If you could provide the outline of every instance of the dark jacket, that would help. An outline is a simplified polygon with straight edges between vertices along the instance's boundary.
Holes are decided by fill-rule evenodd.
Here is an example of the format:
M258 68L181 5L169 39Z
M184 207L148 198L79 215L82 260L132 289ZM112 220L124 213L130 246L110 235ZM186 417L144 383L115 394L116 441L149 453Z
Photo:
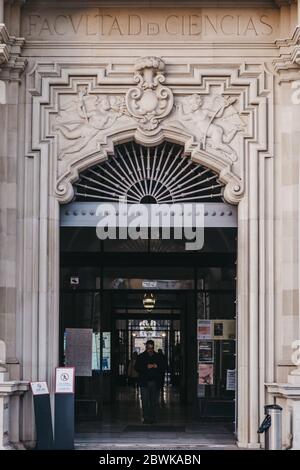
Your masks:
M161 379L164 367L161 357L158 353L154 352L153 355L149 355L147 351L142 352L137 358L135 365L135 369L138 373L138 377L139 385L146 388L148 381L154 381L159 389L161 381ZM157 364L157 368L148 369L147 366L152 363L153 364Z

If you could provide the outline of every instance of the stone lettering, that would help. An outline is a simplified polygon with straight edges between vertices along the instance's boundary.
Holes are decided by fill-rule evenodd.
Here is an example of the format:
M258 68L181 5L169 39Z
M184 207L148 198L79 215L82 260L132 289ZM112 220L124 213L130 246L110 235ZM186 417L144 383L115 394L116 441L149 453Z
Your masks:
M142 22L141 21L141 17L138 15L129 15L128 20L128 34L131 35L137 35L141 34L141 26Z
M28 35L30 36L34 33L36 33L37 25L38 23L38 19L42 18L39 16L41 15L29 15L28 20L29 18L29 26ZM33 33L33 29L34 27L34 31Z
M91 17L89 16L91 15L86 15L86 35L89 36L93 36L97 35L97 31L93 30L93 22Z
M165 28L167 33L171 35L176 35L179 33L178 29L178 25L179 17L176 15L171 15L167 17L165 21Z
M237 35L240 36L241 34L241 15L237 15Z
M83 18L84 15L81 15L79 19L78 21L77 19L77 22L73 20L73 18L71 14L70 17L71 24L75 34L77 34L81 25Z
M110 15L102 15L100 14L95 16L99 17L99 34L103 36L104 36L108 34L105 28L106 22L107 24L106 18L112 19L112 16Z
M204 18L205 29L205 33L207 34L212 31L210 30L212 29L216 34L218 33L217 18L215 18L215 24L213 24L213 21L209 16L205 15Z
M220 23L220 27L223 34L228 35L232 35L234 34L234 30L232 27L233 22L234 20L234 16L232 15L225 15L221 18Z
M65 35L66 33L66 22L68 22L70 18L66 15L59 15L55 18L54 25L54 30L57 35Z
M158 23L148 23L147 26L147 35L158 35L160 30L159 27Z
M110 35L114 32L116 32L120 35L123 35L122 31L121 31L119 23L117 17L114 17L111 27L108 34Z
M110 10L98 8L99 9L89 9L87 13L80 11L61 13L53 16L45 14L30 14L23 18L22 28L25 37L45 39L54 35L59 37L64 36L72 39L72 37L96 39L100 37L115 38L120 37L129 38L143 36L160 36L162 40L170 38L177 40L214 38L219 36L220 40L227 37L246 37L269 36L274 32L275 22L273 27L274 15L260 14L236 14L228 9L226 14L212 13L206 14L204 9L193 9L190 13L182 14L181 10L176 9L170 14L162 14L158 15L156 10L151 10L152 14L135 13L129 14L118 10L118 15L106 13Z
M44 33L42 32L47 32L52 35L53 35L53 33L50 28L50 26L48 21L49 20L45 18L42 23L40 31L40 34Z
M201 33L201 16L195 14L193 15L189 15L188 20L189 29L188 27L189 35L194 36L200 35Z
M246 27L245 32L244 30L244 35L246 35L250 30L250 32L254 32L256 36L257 35L259 34L257 32L252 18L250 16L250 18Z
M262 31L262 34L265 35L269 35L273 33L273 29L272 25L268 23L265 21L264 20L268 18L267 15L262 15L260 18L260 23L261 23L267 27L268 32Z

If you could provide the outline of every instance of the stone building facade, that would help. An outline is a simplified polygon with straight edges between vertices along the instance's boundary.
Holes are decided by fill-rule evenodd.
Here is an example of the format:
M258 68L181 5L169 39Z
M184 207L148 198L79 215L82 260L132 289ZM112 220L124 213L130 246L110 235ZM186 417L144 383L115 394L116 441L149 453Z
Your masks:
M226 202L238 206L237 309L238 313L237 354L238 385L237 396L237 443L242 448L258 448L261 444L256 430L264 415L264 405L275 401L283 406L283 434L285 447L300 448L300 370L297 366L297 344L292 343L300 338L299 309L299 253L300 37L300 2L295 0L185 1L160 2L92 1L0 0L0 259L0 353L0 445L34 442L34 418L28 382L45 379L53 390L53 372L58 362L59 294L59 206L72 200L73 184L82 170L102 161L112 154L115 145L132 139L146 146L160 143L165 139L181 144L194 161L217 172L225 188L224 195ZM209 130L201 128L202 108L208 104L213 111Z

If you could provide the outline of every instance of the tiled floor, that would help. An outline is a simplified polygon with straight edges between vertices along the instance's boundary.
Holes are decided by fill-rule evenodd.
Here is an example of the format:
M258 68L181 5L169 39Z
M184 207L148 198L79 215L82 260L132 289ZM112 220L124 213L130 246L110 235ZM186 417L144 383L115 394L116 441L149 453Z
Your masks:
M166 390L165 397L166 405L159 410L159 419L153 432L151 426L145 425L142 431L131 430L130 426L141 426L141 411L139 395L130 388L120 389L117 402L112 406L104 406L104 419L100 422L84 422L77 425L77 431L75 443L77 449L97 449L102 450L123 449L196 449L237 449L231 428L233 424L226 422L201 422L194 420L192 410L179 404L179 397L172 389ZM181 428L179 433L177 428Z

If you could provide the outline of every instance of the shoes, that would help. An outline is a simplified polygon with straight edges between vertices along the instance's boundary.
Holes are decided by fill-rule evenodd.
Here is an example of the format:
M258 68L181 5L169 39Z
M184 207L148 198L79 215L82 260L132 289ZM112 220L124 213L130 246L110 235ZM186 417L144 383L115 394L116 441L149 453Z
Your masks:
M143 422L143 424L146 424L151 425L155 423L155 420L144 419Z

